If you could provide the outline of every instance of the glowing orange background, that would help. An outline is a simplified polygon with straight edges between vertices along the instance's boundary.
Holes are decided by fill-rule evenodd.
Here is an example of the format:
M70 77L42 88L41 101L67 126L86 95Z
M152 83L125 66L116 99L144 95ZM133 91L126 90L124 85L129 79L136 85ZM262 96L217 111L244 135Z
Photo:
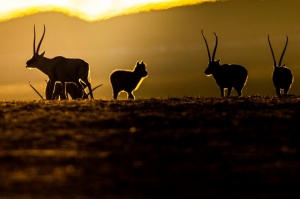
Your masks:
M299 68L300 40L299 11L300 1L264 0L232 0L200 3L202 1L195 1L195 5L183 6L160 10L142 12L133 14L120 15L105 20L87 21L58 12L39 12L41 8L34 11L30 10L30 15L26 14L28 9L21 13L16 18L0 22L0 62L0 100L23 99L40 99L28 84L29 80L40 92L44 91L47 76L37 70L29 70L25 68L27 62L32 56L33 26L35 23L37 32L37 40L41 37L44 23L46 27L46 34L40 52L46 51L45 56L50 58L58 55L81 58L88 62L91 68L92 85L105 84L95 91L95 98L111 99L112 95L109 77L112 70L119 69L131 69L136 62L143 60L148 64L149 76L135 93L136 98L178 96L219 96L219 90L213 78L205 76L204 71L207 66L208 60L205 44L200 32L203 28L211 49L214 44L214 31L219 35L219 46L215 58L221 58L221 63L237 63L243 65L248 69L249 75L248 82L244 89L244 95L275 95L271 78L272 70L272 59L267 40L267 35L270 34L275 55L279 60L285 41L285 36L289 35L289 42L283 62L294 72L295 81L290 91L293 94L300 94ZM162 3L158 5L166 5Z
M66 14L70 16L74 16L87 21L94 21L106 19L117 16L142 12L144 11L159 10L175 7L189 5L194 5L199 3L208 2L212 2L216 0L100 0L102 1L96 0L70 0L66 1L60 0L50 0L46 1L32 0L28 1L20 0L11 0L9 1L4 1L0 2L0 21L8 20L14 18L33 14L46 11L59 12Z

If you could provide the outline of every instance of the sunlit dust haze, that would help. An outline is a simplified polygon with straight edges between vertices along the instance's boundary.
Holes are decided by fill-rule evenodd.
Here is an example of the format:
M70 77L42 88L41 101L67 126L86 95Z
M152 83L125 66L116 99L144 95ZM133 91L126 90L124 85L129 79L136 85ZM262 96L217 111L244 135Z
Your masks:
M147 65L148 76L134 93L136 99L144 98L193 96L198 97L220 97L220 91L213 77L207 77L204 72L208 65L208 53L201 33L203 29L211 54L214 48L215 42L214 31L218 36L218 45L215 56L215 60L220 59L220 64L238 64L244 66L248 71L248 79L243 91L243 96L256 95L276 95L272 80L273 66L273 60L268 41L269 34L277 64L280 58L288 35L288 44L282 62L294 73L294 82L289 93L300 96L300 19L299 14L300 0L219 0L213 1L187 0L183 1L167 0L155 0L117 1L99 0L97 5L93 1L77 0L51 0L48 4L43 1L22 1L0 1L0 100L32 100L41 99L30 86L29 81L44 98L47 76L39 70L26 68L26 62L32 58L33 54L34 25L36 32L36 46L40 40L45 24L46 30L45 35L39 50L47 58L62 56L69 58L81 58L90 65L91 83L93 88L99 85L104 84L93 92L95 99L113 99L112 88L109 78L111 73L116 70L132 70L138 61L144 61ZM118 99L127 99L126 93L121 93ZM78 13L88 13L77 18ZM236 96L237 92L233 90L231 95Z
M71 16L77 17L84 20L91 21L106 19L117 16L153 10L161 10L181 6L197 4L205 2L213 2L217 0L100 0L47 0L49 1L31 0L27 1L21 0L12 0L8 1L0 1L0 21L8 20L14 18L47 11L61 12Z

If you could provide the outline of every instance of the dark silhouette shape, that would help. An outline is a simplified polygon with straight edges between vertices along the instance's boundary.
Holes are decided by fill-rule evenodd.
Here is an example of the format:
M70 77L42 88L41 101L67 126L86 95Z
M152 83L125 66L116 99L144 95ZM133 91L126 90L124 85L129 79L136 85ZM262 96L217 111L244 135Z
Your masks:
M120 91L126 91L128 94L128 99L134 99L133 91L137 90L143 79L147 77L148 73L146 70L146 66L143 61L139 62L141 63L137 62L133 70L132 71L126 70L119 70L113 71L111 75L110 76L110 80L112 85L113 93L113 98L116 99Z
M33 53L33 57L26 62L26 68L37 68L48 76L52 83L52 88L53 90L51 98L52 99L54 98L53 94L56 87L53 85L57 82L61 82L63 95L64 95L63 99L67 99L66 95L65 82L74 82L78 87L83 89L86 87L88 87L90 95L93 100L93 96L90 81L90 75L89 64L84 61L85 60L79 59L73 59L67 58L60 56L55 57L51 59L44 57L45 52L39 55L39 50L45 34L45 24L44 26L44 31L41 39L38 45L37 49L35 49L35 25L34 28L34 32Z
M228 96L230 96L232 88L234 88L237 92L239 97L240 96L242 95L242 90L244 86L246 83L248 77L248 73L245 67L235 64L224 64L220 65L220 59L216 60L214 60L218 43L218 38L216 34L217 33L214 33L216 40L216 42L212 57L211 57L208 45L205 37L202 30L201 32L205 42L206 46L208 52L209 62L208 66L204 73L209 76L212 75L220 89L222 98L224 95L224 89L227 88L228 90Z
M75 83L71 82L69 84L68 82L66 86L67 92L71 97L73 99L83 99L83 95L85 94L86 96L85 90L78 87ZM88 98L89 97L85 98L88 99Z
M51 80L44 80L46 81L46 85L45 92L46 100L58 99L56 97L56 96L53 95L53 92L55 84L52 83Z
M66 93L69 94L72 99L88 99L88 97L90 93L85 93L87 92L83 89L81 89L73 82L66 82ZM55 87L53 95L53 99L57 99L56 100L60 98L61 99L64 97L62 89L62 85L61 82L57 82L53 85L55 85ZM53 91L51 79L45 82L47 83L45 91L46 97L47 100L51 99L52 95L52 89ZM99 87L103 85L104 84L101 84L92 89L92 91L93 91ZM67 94L67 98L68 100L68 96Z
M53 100L64 99L68 99L68 95L64 95L63 92L62 82L55 82L54 84L50 81L52 80L49 80L45 82L47 83L45 91L46 99L48 100L55 99ZM68 93L70 95L72 99L75 99L82 98L82 93L76 84L72 82L66 82L65 85L66 93ZM54 88L51 87L54 85Z
M63 87L61 82L55 82L53 92L53 99L57 100L59 99L63 100L68 99L67 94L64 95L63 92ZM66 88L68 87L66 84Z
M288 42L288 36L286 36L286 43L279 61L279 64L277 65L273 50L271 44L269 37L269 34L268 36L268 40L274 63L273 62L274 69L272 77L273 83L276 90L276 94L279 96L281 96L281 89L285 90L284 91L284 94L287 95L290 88L293 82L293 75L290 69L286 67L285 68L285 64L281 65L282 60L286 50Z

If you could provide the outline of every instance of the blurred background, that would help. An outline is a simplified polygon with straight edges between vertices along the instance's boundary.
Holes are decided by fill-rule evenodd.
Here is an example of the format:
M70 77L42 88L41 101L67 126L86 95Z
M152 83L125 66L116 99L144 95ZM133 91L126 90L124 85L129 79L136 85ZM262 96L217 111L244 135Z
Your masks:
M43 23L47 26L44 40L41 46L40 53L45 52L45 57L50 58L60 55L69 58L80 58L89 63L91 71L92 85L104 84L94 92L95 99L112 99L112 91L109 79L111 72L116 69L132 69L136 62L142 60L146 63L149 75L134 94L137 98L195 96L195 97L220 96L220 91L212 77L207 77L204 73L208 63L208 57L204 41L201 35L201 29L203 29L212 52L215 44L214 32L218 33L219 43L215 59L221 58L221 64L228 63L236 63L246 67L249 74L248 81L243 91L243 95L275 95L271 77L273 70L273 61L267 39L269 33L275 55L278 62L286 41L286 34L289 38L289 43L283 61L293 72L295 78L290 93L300 95L300 56L300 15L299 11L300 1L292 0L232 0L224 1L208 2L191 6L185 6L159 11L153 11L121 16L94 22L88 22L56 12L46 12L18 18L0 23L0 75L0 100L32 100L40 98L30 87L28 81L40 92L44 94L47 76L37 69L26 69L26 61L32 57L33 49L33 27L35 23L37 34L37 41L40 40L43 30ZM121 98L126 98L126 94L121 94ZM232 95L236 95L235 90Z

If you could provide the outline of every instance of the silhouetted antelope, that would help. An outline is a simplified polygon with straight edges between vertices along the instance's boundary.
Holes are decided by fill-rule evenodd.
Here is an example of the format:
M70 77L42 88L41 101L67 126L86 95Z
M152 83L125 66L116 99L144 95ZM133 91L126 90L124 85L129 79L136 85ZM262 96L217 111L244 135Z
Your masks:
M220 88L222 98L224 95L224 89L227 88L228 90L228 96L230 96L232 88L234 88L237 92L239 97L242 95L242 90L246 82L248 77L248 73L245 67L235 64L224 64L220 65L220 59L216 60L214 60L217 47L218 43L218 38L216 34L217 33L214 33L216 40L216 42L212 57L211 57L208 45L205 37L202 30L201 32L205 42L206 46L208 52L209 62L208 66L204 73L208 76L212 75L214 78L217 84Z
M274 69L272 77L273 83L276 90L276 93L279 97L281 94L281 89L285 90L284 91L284 94L287 95L290 88L293 82L293 75L291 71L291 70L286 67L285 68L285 64L281 65L282 60L287 47L288 41L288 36L286 36L286 43L284 49L280 58L279 63L277 66L276 61L274 54L269 37L269 34L268 36L268 40L274 63Z
M143 82L142 81L148 74L146 70L146 67L143 61L139 62L141 63L137 62L133 70L132 71L126 70L119 70L113 71L111 75L110 76L110 80L112 85L113 93L113 98L116 99L120 91L126 91L128 94L128 99L133 99L135 98L132 92L138 89L139 85Z
M48 76L52 83L52 90L53 88L51 99L53 99L53 95L55 88L54 84L57 82L61 82L63 95L63 99L67 99L66 95L65 82L74 82L79 88L83 88L88 87L90 95L93 100L93 96L90 82L90 72L88 63L81 59L67 58L60 56L55 57L51 59L44 57L45 52L39 55L39 50L45 34L45 24L44 27L44 31L41 39L38 45L37 49L35 49L35 25L34 28L33 55L31 59L26 62L26 68L37 68Z

